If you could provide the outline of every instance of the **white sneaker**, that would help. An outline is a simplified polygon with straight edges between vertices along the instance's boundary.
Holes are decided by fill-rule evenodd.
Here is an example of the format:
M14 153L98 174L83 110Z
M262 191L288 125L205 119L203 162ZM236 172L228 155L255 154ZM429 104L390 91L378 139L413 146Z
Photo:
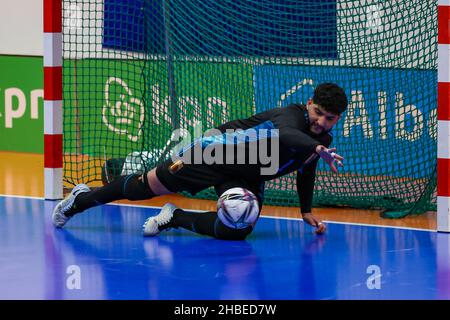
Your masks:
M174 211L179 208L175 206L175 205L171 203L166 203L162 208L160 212L157 216L149 217L145 222L143 226L143 236L153 236L157 235L162 231L158 228L166 225L172 220ZM168 227L164 229L169 229Z
M52 216L52 220L54 225L58 228L62 228L72 216L66 216L65 213L72 209L75 199L80 193L89 192L90 188L84 184L80 184L75 186L71 192L64 200L60 201L54 209Z

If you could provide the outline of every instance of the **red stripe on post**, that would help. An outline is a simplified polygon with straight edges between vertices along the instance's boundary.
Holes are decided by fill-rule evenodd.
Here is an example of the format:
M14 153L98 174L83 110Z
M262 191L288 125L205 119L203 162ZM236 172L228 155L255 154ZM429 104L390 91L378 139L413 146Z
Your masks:
M438 178L437 195L440 196L444 196L449 197L450 195L450 159L438 158L437 165L438 166L437 171L438 175L437 180Z
M44 67L44 100L62 100L62 67L60 66L58 67Z
M43 6L44 16L44 32L62 32L62 0L44 0Z
M438 43L441 44L450 44L450 6L438 6Z
M53 135L51 134L45 134L44 137L44 168L62 168L63 162L62 152L63 142L63 134L57 134Z
M450 99L450 83L443 82L439 82L438 85L438 110L437 108L438 113L437 118L438 116L438 120L450 120L450 105L449 107Z

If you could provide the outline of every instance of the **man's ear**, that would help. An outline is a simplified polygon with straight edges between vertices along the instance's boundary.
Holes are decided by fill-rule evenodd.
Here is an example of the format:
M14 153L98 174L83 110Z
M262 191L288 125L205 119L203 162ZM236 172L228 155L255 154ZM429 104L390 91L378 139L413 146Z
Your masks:
M310 105L313 104L313 101L310 97L310 99L308 99L307 104L308 107Z

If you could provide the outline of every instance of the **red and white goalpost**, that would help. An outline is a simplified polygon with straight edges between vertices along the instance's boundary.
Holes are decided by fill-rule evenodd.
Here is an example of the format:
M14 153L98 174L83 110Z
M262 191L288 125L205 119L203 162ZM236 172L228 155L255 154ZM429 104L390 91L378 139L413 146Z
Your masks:
M438 144L437 177L438 181L437 196L437 231L450 232L450 160L450 58L450 0L439 0L438 5Z
M44 191L45 199L57 200L63 198L63 167L62 114L62 0L44 0L44 20L43 24L44 34L44 169Z

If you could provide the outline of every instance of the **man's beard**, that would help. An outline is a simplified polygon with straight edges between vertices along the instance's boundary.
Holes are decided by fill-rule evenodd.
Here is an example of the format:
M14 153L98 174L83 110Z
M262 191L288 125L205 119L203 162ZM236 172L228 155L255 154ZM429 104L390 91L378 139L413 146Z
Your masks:
M322 127L314 124L313 123L310 127L310 130L313 134L318 135L329 132L332 129L326 130ZM321 131L319 132L313 131L313 128L318 129Z

